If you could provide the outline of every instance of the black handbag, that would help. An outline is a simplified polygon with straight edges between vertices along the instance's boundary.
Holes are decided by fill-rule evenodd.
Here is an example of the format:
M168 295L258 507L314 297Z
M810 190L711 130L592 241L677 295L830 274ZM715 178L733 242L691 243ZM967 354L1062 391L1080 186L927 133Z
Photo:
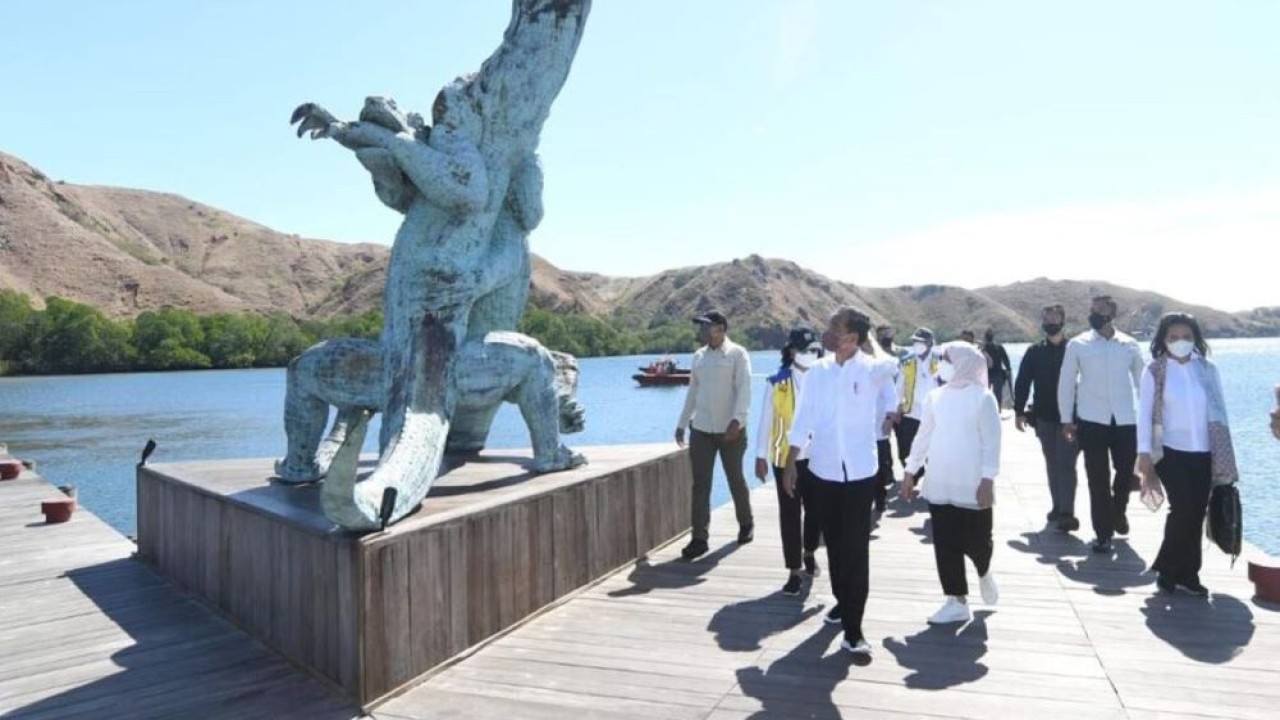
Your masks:
M1242 509L1239 493L1234 484L1226 484L1213 487L1209 502L1206 531L1208 538L1224 552L1232 557L1232 566L1241 552L1242 546Z

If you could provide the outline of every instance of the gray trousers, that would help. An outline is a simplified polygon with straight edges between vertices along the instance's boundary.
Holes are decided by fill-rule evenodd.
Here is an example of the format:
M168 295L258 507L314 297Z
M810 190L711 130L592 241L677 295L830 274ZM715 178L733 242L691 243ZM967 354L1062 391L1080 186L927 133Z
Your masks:
M713 434L691 429L689 448L693 479L692 498L691 503L692 539L705 541L709 538L710 500L715 458L718 453L727 478L739 526L753 526L753 517L750 505L749 490L743 469L743 461L747 445L746 432L741 432L736 442L727 442L722 434Z
M1036 421L1036 433L1041 445L1045 461L1052 504L1052 514L1059 519L1074 517L1075 499L1078 481L1077 464L1080 451L1077 443L1069 442L1063 435L1061 423L1041 419Z

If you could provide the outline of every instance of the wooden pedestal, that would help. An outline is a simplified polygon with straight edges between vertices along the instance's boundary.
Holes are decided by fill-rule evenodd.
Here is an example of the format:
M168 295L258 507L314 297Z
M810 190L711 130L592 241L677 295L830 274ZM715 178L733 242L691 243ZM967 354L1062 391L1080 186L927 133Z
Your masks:
M439 478L419 511L384 532L356 536L332 525L319 509L319 487L270 484L272 461L265 459L158 464L138 469L138 545L140 557L269 646L337 685L366 709L411 684L434 667L579 588L636 559L689 528L691 475L687 455L666 445L585 448L590 464L574 471L536 476L527 473L528 454L489 452Z

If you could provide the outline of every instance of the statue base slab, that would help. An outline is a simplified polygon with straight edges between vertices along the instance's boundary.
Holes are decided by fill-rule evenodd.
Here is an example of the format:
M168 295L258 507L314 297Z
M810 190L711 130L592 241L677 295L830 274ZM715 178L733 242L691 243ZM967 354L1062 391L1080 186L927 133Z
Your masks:
M138 556L268 646L335 685L366 709L415 684L434 668L584 586L632 562L689 529L692 476L685 452L665 444L582 448L591 464L571 471L533 476L528 451L486 451L440 476L417 511L381 533L352 534L331 523L320 510L320 485L292 486L271 482L272 458L159 464L138 468ZM368 457L361 465L371 469L376 458Z

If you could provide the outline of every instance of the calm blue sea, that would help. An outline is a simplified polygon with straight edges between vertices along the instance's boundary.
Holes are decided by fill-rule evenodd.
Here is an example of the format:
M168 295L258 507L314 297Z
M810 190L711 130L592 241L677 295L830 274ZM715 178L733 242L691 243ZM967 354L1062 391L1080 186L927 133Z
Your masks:
M284 370L274 369L0 379L0 443L7 443L13 455L36 460L43 476L56 484L76 484L81 503L125 534L132 534L136 529L134 465L148 437L159 443L154 461L281 456L285 445L282 421ZM1212 346L1222 374L1240 459L1247 539L1274 555L1280 555L1280 443L1272 439L1266 422L1274 401L1271 387L1280 381L1280 339L1218 341ZM579 396L589 409L587 431L568 440L574 446L670 441L685 389L638 388L630 377L649 357L582 358ZM490 444L491 448L526 446L527 433L517 412L506 406L497 418ZM755 383L750 430L754 430L765 376L777 368L777 352L759 352L752 355ZM729 495L721 477L715 488L717 504L727 501ZM366 451L376 452L377 427L369 432ZM1025 346L1012 345L1008 348L1016 366ZM688 356L677 359L687 366Z

